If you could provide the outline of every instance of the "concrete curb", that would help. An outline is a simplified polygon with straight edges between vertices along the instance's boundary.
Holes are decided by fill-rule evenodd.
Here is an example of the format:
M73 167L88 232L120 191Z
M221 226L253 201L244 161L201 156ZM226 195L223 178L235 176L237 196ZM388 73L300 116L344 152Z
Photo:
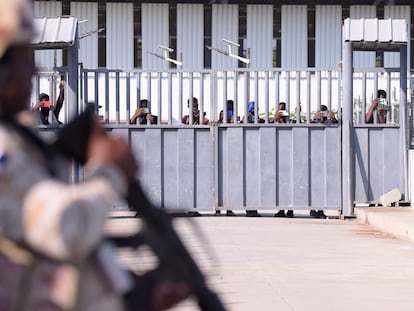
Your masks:
M396 237L404 239L414 243L414 209L409 207L400 208L400 207L385 208L381 207L357 207L355 211L357 219L360 223L370 224L378 229Z

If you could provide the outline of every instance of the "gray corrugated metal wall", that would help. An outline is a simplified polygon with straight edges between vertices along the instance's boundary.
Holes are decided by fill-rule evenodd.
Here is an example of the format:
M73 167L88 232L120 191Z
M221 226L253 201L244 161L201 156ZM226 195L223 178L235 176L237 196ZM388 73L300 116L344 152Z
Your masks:
M404 165L400 160L401 152L407 152L404 150L400 150L399 143L400 138L399 127L392 127L388 128L378 127L355 127L355 174L355 200L358 202L366 202L378 200L381 195L397 187L402 192L405 188L404 182L401 178L402 175L397 172L402 172Z
M62 66L62 50L45 50L43 51L35 51L35 63L37 67L41 69L58 67ZM40 1L36 1L34 4L34 18L49 17L54 17L62 15L62 5L60 2Z
M340 185L341 171L339 151L340 147L340 132L338 127L312 126L300 125L295 125L219 128L219 150L218 154L219 172L219 205L226 209L279 209L306 209L310 207L328 209L337 209L340 205Z
M79 22L86 20L88 20L79 24L78 32L80 36L89 32L98 30L98 4L91 2L71 2L70 6L71 14L77 18ZM79 61L83 64L84 68L98 68L98 35L99 34L95 33L91 35L80 40Z
M342 34L341 23L342 17L341 6L335 5L317 5L315 13L315 68L335 68L341 59L342 51Z
M250 68L255 69L267 69L272 67L272 52L274 43L273 38L273 6L269 5L247 5L247 48L250 48Z
M212 6L212 46L227 51L229 46L221 40L224 38L234 42L238 42L238 5L218 5L216 4ZM212 68L218 68L226 70L229 69L234 69L238 67L238 61L234 58L224 55L220 53L212 52ZM234 53L239 52L234 48Z
M151 199L157 204L174 208L184 209L213 210L213 174L212 143L209 127L200 128L188 127L165 128L147 127L135 127L130 129L131 145L141 164L140 178Z
M353 64L354 68L366 68L375 67L375 52L367 52L353 52ZM354 19L363 18L376 18L376 6L372 5L354 5L350 7L350 18Z
M177 51L178 59L182 54L183 69L196 70L201 70L204 66L204 13L202 4L177 4Z
M168 46L169 44L169 15L168 4L157 4L143 3L142 6L142 68L149 69L167 69L169 65L167 62L147 53L148 52L153 52L159 54L163 54L162 50L158 47L159 45Z
M134 67L133 29L133 3L107 3L106 18L106 58L107 68L114 69L126 69Z
M307 41L307 5L282 5L282 32L281 36L282 52L282 68L305 68L308 66L307 59L308 54Z
M384 18L386 19L390 18L399 19L405 19L408 25L411 25L411 21L410 6L384 6ZM384 67L400 67L400 57L399 53L384 52ZM410 38L411 27L408 27L407 32L407 37ZM409 57L410 53L407 53L407 64L410 64ZM410 41L408 41L407 50L410 51Z

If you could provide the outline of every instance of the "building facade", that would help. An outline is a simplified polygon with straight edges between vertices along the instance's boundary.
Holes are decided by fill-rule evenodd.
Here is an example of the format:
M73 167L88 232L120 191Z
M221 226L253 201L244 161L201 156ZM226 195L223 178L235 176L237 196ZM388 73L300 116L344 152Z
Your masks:
M345 18L383 18L405 19L409 27L408 65L414 70L414 36L413 32L414 8L410 1L224 1L105 1L73 1L63 0L61 1L34 1L35 17L69 15L77 17L79 21L80 49L80 61L85 68L90 68L162 70L178 67L183 69L196 71L207 69L229 70L246 67L256 70L267 70L271 68L293 69L314 68L335 69L342 59L342 23ZM354 65L360 68L385 67L399 67L399 56L384 52L377 52L355 52ZM62 52L42 51L37 53L36 62L39 68L52 68L66 65ZM250 63L246 64L234 58L216 51L215 49L228 52L229 47L234 54L250 59ZM161 59L155 55L162 56L167 53L170 58L182 62L182 66ZM173 52L165 52L160 46L170 47ZM238 46L227 43L223 39L236 43Z

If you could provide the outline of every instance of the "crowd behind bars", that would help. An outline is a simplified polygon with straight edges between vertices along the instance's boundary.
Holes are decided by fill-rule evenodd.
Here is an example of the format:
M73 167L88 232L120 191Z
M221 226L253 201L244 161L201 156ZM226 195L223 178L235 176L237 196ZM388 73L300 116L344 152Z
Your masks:
M325 76L316 72L314 78L309 74L305 77L300 74L285 73L289 79L282 79L282 73L276 72L274 79L264 79L257 73L257 78L253 77L248 84L238 75L217 80L217 86L213 86L213 77L186 80L184 76L177 76L176 80L171 72L167 78L160 72L155 81L152 75L145 78L141 72L137 77L133 72L125 72L125 76L118 75L120 82L113 83L109 70L103 74L84 72L81 82L79 111L81 111L85 103L94 102L100 107L99 112L106 124L128 124L146 125L143 121L130 123L131 119L137 118L137 109L141 108L141 103L157 117L154 121L149 119L148 124L173 125L190 124L188 125L207 124L203 118L209 119L209 124L243 123L245 117L253 112L252 123L272 123L280 103L285 103L288 123L295 123L299 118L304 124L313 123L314 115L325 107L334 114L337 120L341 120L341 91L338 86L340 79L331 72ZM398 99L395 94L398 87L395 83L396 79L390 75L381 78L379 73L367 79L369 73L364 73L362 78L354 78L360 85L354 88L354 123L359 125L366 124L399 124ZM388 95L384 113L384 121L374 113L371 121L367 121L364 114L375 108L372 104L377 97L376 92L382 88ZM41 77L37 77L37 94L53 89L53 79L47 78L49 85L40 82ZM228 120L220 117L221 110L226 114L236 116ZM197 102L198 108L189 105L191 97ZM227 109L228 100L233 101L233 109ZM105 75L109 75L109 79L102 79ZM110 81L107 86L102 80ZM239 82L234 82L237 77Z

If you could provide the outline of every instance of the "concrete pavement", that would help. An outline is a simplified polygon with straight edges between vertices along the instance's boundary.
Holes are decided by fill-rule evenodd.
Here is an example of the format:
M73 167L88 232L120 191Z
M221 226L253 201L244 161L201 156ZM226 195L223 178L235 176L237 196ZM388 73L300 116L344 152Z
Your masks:
M414 209L410 207L359 207L355 209L356 216L359 222L368 224L376 228L399 238L408 240L414 243Z
M296 211L294 219L273 217L274 213L264 212L260 218L244 217L244 211L236 211L237 217L215 216L211 213L201 217L179 218L174 221L175 226L183 240L207 276L208 282L219 294L229 311L270 310L324 310L328 311L389 310L414 310L414 244L407 239L396 238L356 219L340 220L334 214L327 220L309 218L308 211ZM137 230L140 224L139 220L132 217L133 213L126 211L113 211L106 230L113 233L125 233ZM148 250L143 250L139 256L130 250L119 251L120 262L139 271L154 264L154 258ZM194 302L189 299L173 309L178 311L198 310ZM200 238L201 234L193 230L193 225L203 233L205 240ZM210 251L205 245L210 245Z

